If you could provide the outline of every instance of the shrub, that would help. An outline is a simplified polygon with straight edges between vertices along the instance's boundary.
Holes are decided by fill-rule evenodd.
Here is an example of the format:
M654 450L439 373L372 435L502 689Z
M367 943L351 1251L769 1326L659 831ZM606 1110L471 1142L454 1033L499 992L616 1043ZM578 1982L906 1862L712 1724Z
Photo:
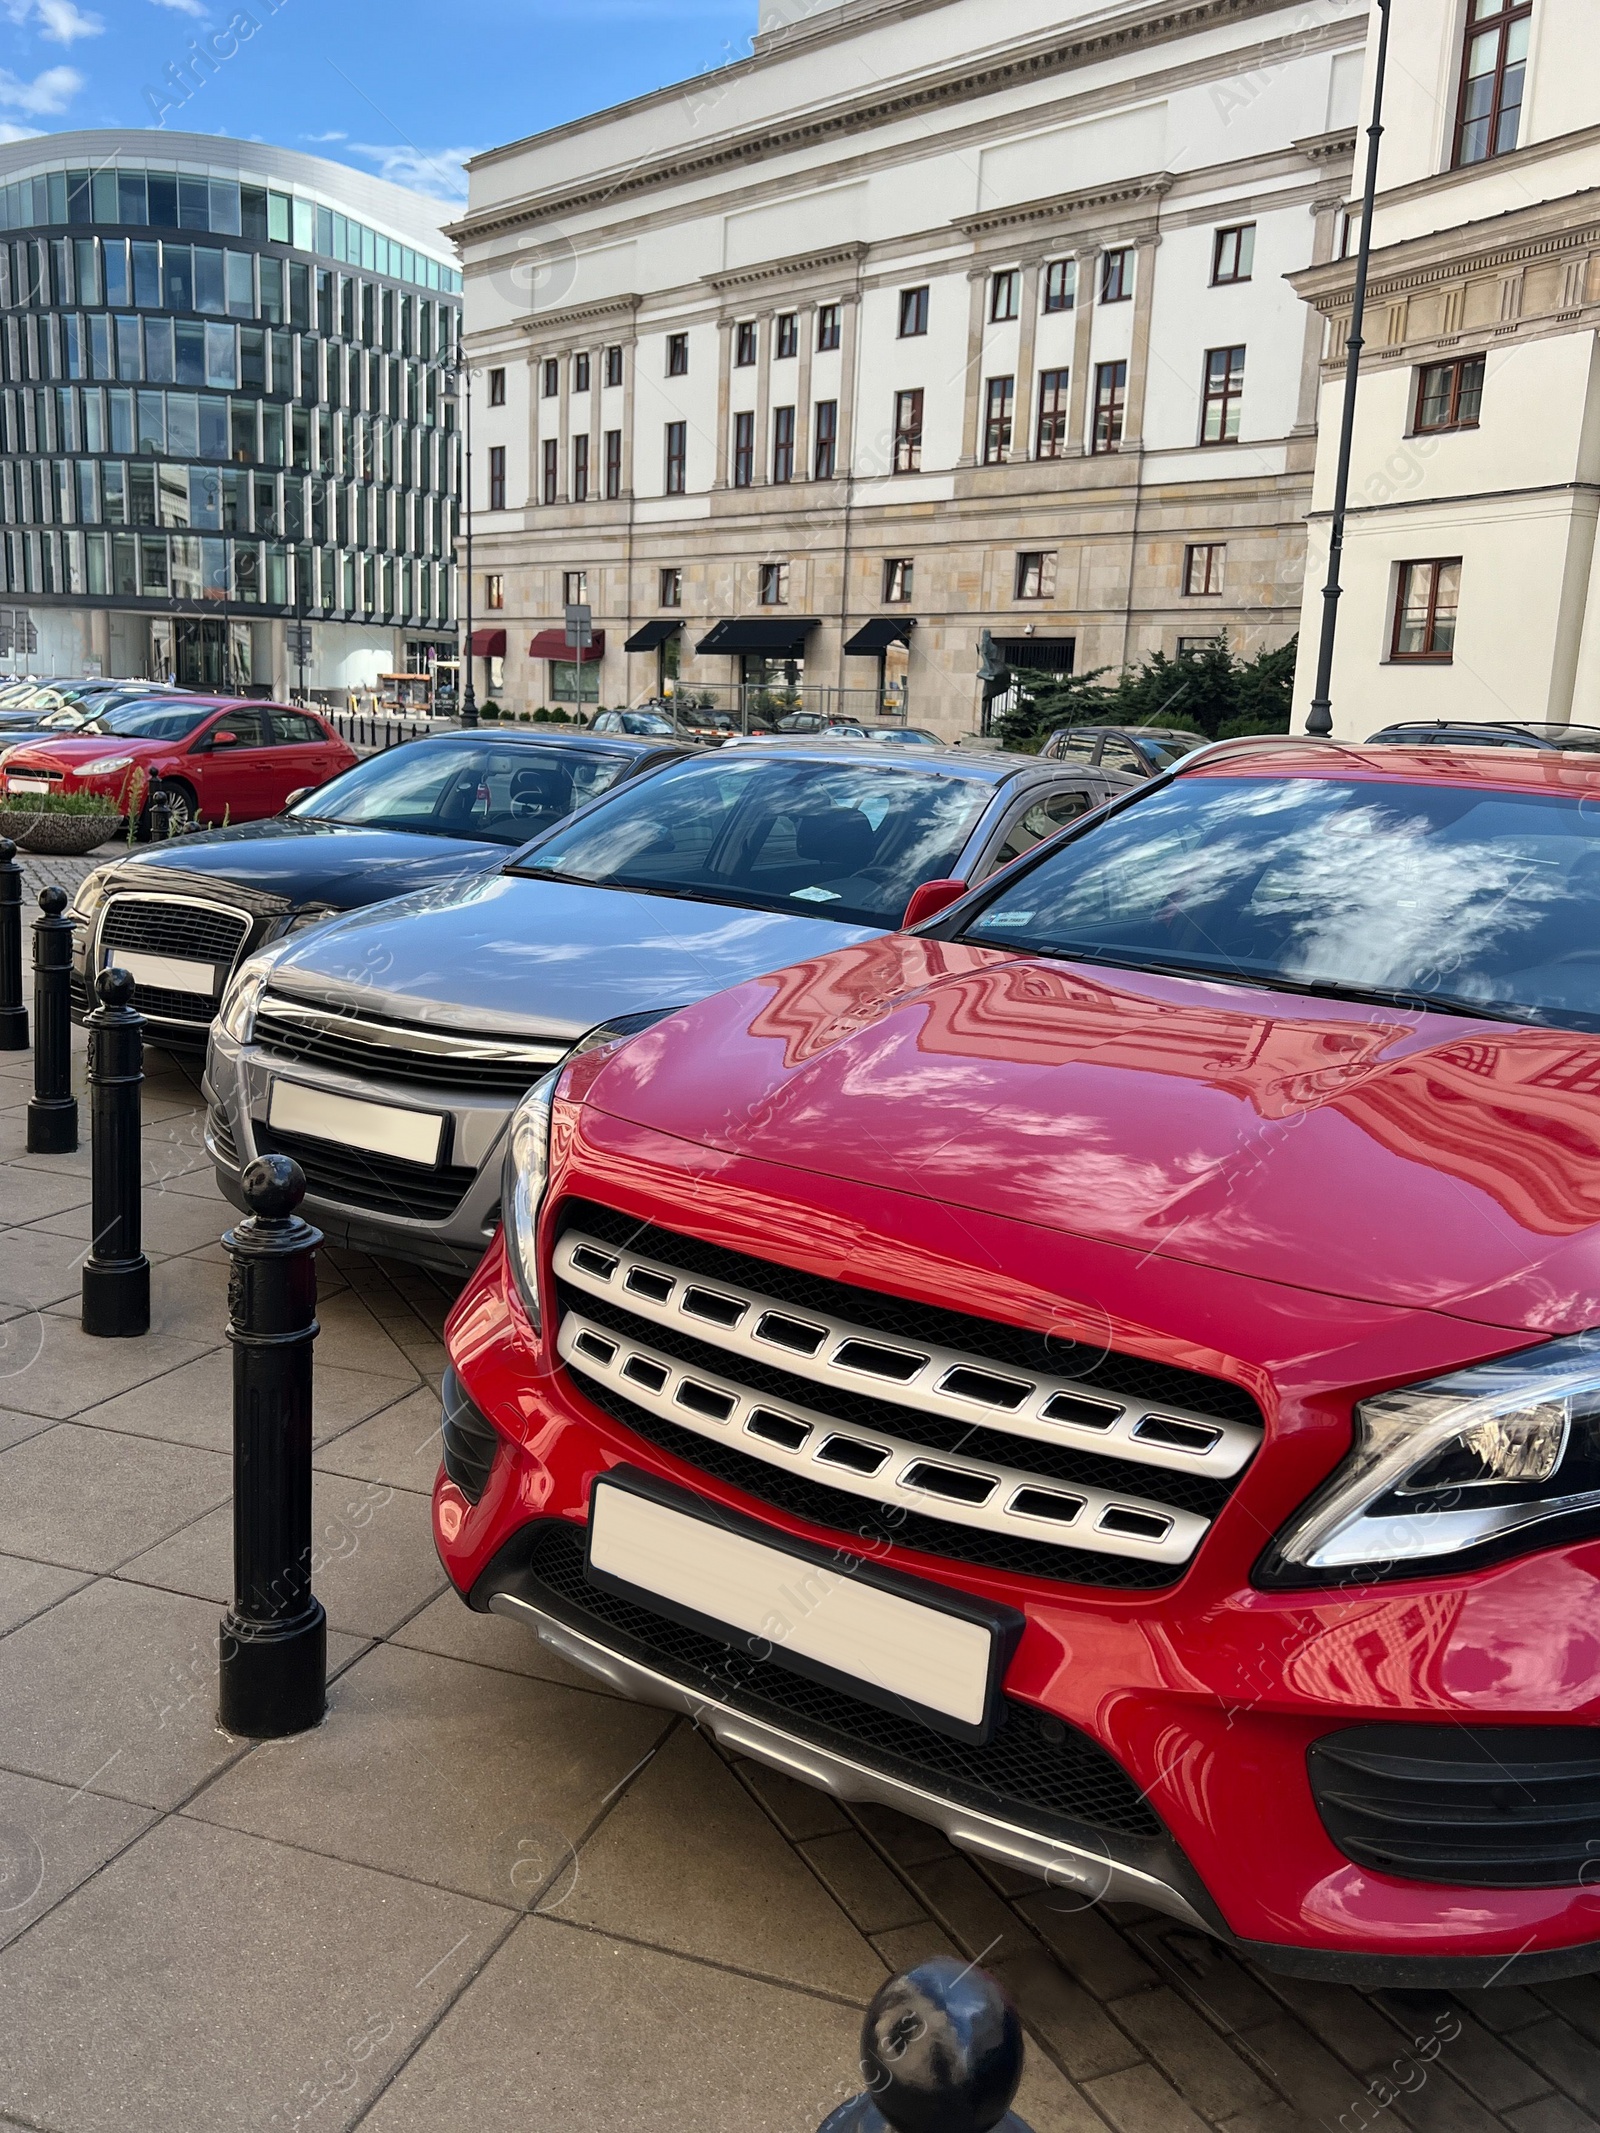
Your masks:
M117 801L89 793L53 793L43 794L13 793L0 795L0 808L9 813L88 817L93 816L120 818L123 810Z
M1136 669L1125 668L1113 684L1102 681L1109 668L1078 675L1063 675L1014 670L1021 700L998 720L998 734L1007 749L1034 753L1052 730L1064 726L1090 724L1151 727L1199 733L1210 739L1288 731L1297 640L1244 661L1232 652L1224 636L1212 642L1173 656L1157 652Z
M549 723L551 715L547 707L541 705L534 710L532 717L532 723Z
M520 710L515 714L517 722L522 723L530 723L530 714L525 710Z
M485 721L498 721L501 716L500 706L493 700L487 700L480 708L480 718Z

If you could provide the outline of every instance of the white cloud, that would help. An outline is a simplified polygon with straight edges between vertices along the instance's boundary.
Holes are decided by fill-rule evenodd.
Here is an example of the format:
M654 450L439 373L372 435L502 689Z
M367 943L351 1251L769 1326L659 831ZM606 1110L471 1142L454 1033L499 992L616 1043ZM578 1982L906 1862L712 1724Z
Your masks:
M5 121L0 121L0 146L30 138L38 138L42 137L38 129L15 125Z
M205 20L206 12L201 0L151 0L151 4L201 20Z
M321 133L303 135L302 139L311 144L321 144L340 143L348 140L348 135L342 131L334 130Z
M36 12L45 39L69 46L78 39L97 36L104 33L105 24L99 16L81 11L72 0L36 0Z
M468 188L463 162L481 151L476 146L439 148L428 152L408 145L386 146L350 142L350 154L372 161L379 175L389 181L438 200L453 202L466 200Z
M70 67L61 66L42 71L30 84L0 68L0 105L17 110L30 117L63 113L69 102L84 86L84 77Z

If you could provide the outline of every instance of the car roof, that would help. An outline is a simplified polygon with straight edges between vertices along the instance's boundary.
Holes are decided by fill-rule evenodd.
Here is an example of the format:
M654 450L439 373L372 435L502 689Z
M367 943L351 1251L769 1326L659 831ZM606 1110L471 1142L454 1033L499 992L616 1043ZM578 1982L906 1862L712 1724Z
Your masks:
M1189 729L1172 729L1142 725L1093 724L1064 726L1054 729L1048 737L1052 740L1074 733L1085 735L1112 735L1161 739L1203 741L1204 736Z
M516 727L505 729L492 723L472 729L457 729L418 736L409 745L432 745L463 740L482 741L535 748L553 746L578 746L598 752L631 755L658 751L668 744L667 736L659 734L641 736L575 727L529 731ZM682 751L685 755L708 753L683 742Z
M1185 779L1248 772L1250 776L1362 778L1386 782L1478 784L1499 789L1566 790L1592 794L1600 787L1600 763L1579 753L1529 748L1422 745L1354 744L1305 737L1257 736L1215 744L1173 766L1171 776Z
M798 761L830 760L842 765L875 764L903 771L943 770L994 785L1030 774L1060 776L1061 766L1034 757L961 749L951 746L919 747L913 752L900 743L819 736L782 736L764 737L757 753L762 761L786 756ZM720 757L721 750L706 753Z

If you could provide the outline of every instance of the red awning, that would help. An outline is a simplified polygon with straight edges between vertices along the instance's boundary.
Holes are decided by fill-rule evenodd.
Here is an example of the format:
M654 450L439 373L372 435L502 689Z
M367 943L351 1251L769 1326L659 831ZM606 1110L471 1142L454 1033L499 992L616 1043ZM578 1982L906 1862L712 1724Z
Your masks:
M532 658L562 661L588 663L599 661L603 656L605 648L605 633L603 629L593 630L591 646L581 651L567 643L563 628L553 628L539 632L532 640L529 649Z
M474 630L470 642L470 651L475 657L505 657L508 638L505 629L486 629Z

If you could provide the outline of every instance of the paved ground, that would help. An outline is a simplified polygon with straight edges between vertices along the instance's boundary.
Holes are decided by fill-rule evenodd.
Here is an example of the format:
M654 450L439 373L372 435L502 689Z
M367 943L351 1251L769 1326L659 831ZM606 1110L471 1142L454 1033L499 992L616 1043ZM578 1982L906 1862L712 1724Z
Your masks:
M1017 1995L1033 2040L1022 2108L1038 2133L1294 2133L1301 2128L1550 2133L1600 2126L1600 1983L1471 1996L1370 1995L1268 1979L1164 1920L1128 1909L1084 1909L1019 1877L983 1871L922 1828L882 1813L847 1814L813 1792L721 1755L687 1723L618 1701L504 1621L471 1617L444 1588L428 1534L444 1292L431 1278L353 1256L324 1265L317 1422L317 1584L332 1623L330 1712L314 1735L255 1748L216 1728L214 1632L229 1583L229 1361L223 1340L226 1214L205 1164L193 1072L155 1055L146 1092L146 1238L155 1266L155 1326L142 1342L89 1342L75 1324L80 1260L88 1233L86 1158L23 1154L28 1061L0 1054L0 2124L64 2133L209 2133L209 2129L636 2133L808 2133L851 2084L859 2009L886 1971L941 1948L984 1960Z

